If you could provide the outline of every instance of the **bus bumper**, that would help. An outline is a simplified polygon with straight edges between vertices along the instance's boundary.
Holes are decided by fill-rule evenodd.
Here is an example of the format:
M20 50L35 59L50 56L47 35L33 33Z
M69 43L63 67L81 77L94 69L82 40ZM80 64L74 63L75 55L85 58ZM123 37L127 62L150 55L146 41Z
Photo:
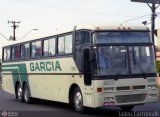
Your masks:
M133 92L123 92L117 93L119 92L111 93L95 93L95 103L94 107L101 107L116 106L120 107L121 106L136 105L139 105L151 102L157 102L158 100L158 95L157 90L152 90L154 91L144 92L146 91L141 92L137 91Z

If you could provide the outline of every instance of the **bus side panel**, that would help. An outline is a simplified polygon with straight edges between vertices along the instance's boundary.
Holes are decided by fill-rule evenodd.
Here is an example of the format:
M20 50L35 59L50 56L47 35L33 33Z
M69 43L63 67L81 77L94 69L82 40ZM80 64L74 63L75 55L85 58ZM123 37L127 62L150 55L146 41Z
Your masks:
M33 75L29 76L29 81L31 93L31 96L37 98L51 100L63 102L68 103L68 95L70 84L70 79L73 78L69 75L61 76L63 75Z
M15 85L17 81L20 83L21 83L21 86L25 81L28 85L28 76L26 75L27 71L26 66L24 63L18 63L14 64L10 63L6 63L2 65L2 73L4 82L3 83L5 92L6 91L8 92L8 89L7 91L5 87L6 84L8 87L12 87L14 91L14 92L12 90L12 94L13 93L15 93L15 89ZM9 80L13 83L8 84ZM6 81L7 79L7 83ZM10 94L11 92L9 92Z
M69 101L68 96L71 85L72 83L73 85L75 77L74 79L72 76L79 73L72 57L69 57L65 58L60 58L40 60L32 61L28 61L26 62L29 84L31 95L32 97L50 100L58 101L68 103Z
M7 92L13 94L15 94L14 84L13 79L12 72L7 72L7 75L3 75L2 73L2 89Z

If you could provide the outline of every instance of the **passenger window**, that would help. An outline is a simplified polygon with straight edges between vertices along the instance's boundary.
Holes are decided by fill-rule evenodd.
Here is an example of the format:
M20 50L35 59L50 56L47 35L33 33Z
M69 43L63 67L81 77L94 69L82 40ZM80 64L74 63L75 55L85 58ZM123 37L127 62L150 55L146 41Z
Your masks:
M78 31L76 34L76 44L85 44L90 42L90 32L88 31Z
M10 60L10 47L8 47L4 48L4 52L3 50L4 56L3 57L4 61Z
M34 41L32 44L31 57L35 57L36 49L36 43Z
M12 54L11 59L14 60L18 60L20 56L20 46L18 45L14 46L12 46Z
M43 49L44 56L51 56L55 55L55 38L47 40L44 40L44 51Z
M70 34L71 35L66 35L62 37L59 37L58 40L58 54L61 54L59 55L64 54L68 54L72 53L72 35Z
M43 54L42 53L41 41L35 41L37 42L32 42L32 48L31 57L39 57Z
M30 54L30 44L28 43L24 43L26 44L21 44L21 57L22 59L27 58L29 58Z
M67 54L72 53L72 35L69 35L65 36L65 53Z
M62 55L63 54L65 53L65 48L64 39L64 35L63 37L59 37L58 40L58 54Z

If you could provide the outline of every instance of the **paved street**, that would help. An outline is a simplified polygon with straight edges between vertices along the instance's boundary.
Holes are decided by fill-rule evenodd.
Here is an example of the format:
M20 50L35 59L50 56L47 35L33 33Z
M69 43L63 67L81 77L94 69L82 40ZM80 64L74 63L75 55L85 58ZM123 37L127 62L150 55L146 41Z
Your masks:
M1 89L0 91L0 111L18 112L19 115L26 115L26 117L29 116L31 117L38 114L38 117L42 117L44 116L48 117L50 115L51 117L51 115L55 117L64 117L62 116L69 117L82 117L80 116L87 117L108 117L112 116L115 117L119 115L120 109L118 108L97 109L92 109L87 112L87 114L80 114L73 111L72 109L68 108L68 104L66 104L54 102L43 100L35 104L27 104L19 102L15 99L15 96L2 91ZM147 104L141 106L137 106L132 110L135 111L160 111L160 102L155 103ZM1 117L1 113L0 116Z

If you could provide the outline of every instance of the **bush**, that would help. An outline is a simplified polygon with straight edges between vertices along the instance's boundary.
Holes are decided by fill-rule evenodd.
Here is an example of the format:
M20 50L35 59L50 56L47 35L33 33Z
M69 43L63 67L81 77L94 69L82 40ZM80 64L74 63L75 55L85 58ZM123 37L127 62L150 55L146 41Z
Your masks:
M156 61L156 66L157 72L160 76L160 61Z

